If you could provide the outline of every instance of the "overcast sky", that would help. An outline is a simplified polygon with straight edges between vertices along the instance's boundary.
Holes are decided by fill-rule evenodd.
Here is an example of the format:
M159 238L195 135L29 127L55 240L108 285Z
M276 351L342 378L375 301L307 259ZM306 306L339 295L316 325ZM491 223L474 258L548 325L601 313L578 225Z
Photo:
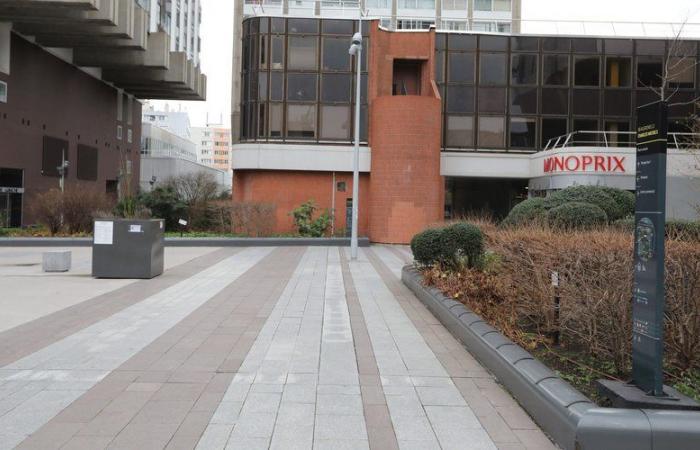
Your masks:
M232 38L233 0L201 0L203 11L201 34L202 41L201 62L202 69L208 78L207 102L154 102L156 106L163 107L164 103L169 103L172 109L182 108L190 113L192 124L198 127L205 124L208 112L210 123L218 122L222 116L224 124L230 124L231 62ZM570 20L676 22L700 23L700 0L523 0L523 20ZM594 28L600 33L608 33L611 26L599 25ZM569 27L581 27L572 23ZM700 31L700 27L691 27L695 30Z

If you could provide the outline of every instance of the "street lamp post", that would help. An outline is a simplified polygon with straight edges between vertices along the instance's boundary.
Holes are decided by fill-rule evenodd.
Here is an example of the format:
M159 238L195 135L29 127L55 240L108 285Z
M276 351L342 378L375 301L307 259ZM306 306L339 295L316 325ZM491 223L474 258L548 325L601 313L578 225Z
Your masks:
M359 31L353 35L351 46L349 50L349 54L355 56L356 62L356 82L355 105L354 135L353 174L352 207L351 242L351 259L356 261L358 252L358 220L359 216L358 212L359 196L359 152L360 130L360 114L361 92L361 65L362 43L362 14L360 11L359 26Z

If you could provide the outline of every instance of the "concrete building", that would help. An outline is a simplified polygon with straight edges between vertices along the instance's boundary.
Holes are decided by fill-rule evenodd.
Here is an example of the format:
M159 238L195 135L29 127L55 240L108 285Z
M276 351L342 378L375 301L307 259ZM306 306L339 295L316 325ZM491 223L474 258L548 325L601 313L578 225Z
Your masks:
M153 8L153 2L142 0L73 0L69 2L61 0L0 0L0 209L5 210L3 225L18 226L33 223L32 198L36 194L59 186L59 166L67 160L66 185L99 190L117 196L122 181L139 173L141 132L141 99L201 100L206 96L206 78L200 71L198 63L199 39L194 47L181 50L173 47L168 15L172 5L171 0L157 0L158 8Z
M144 110L142 116L142 122L151 124L157 127L168 131L184 139L192 140L192 130L189 113L180 111L170 111L167 105L164 111L158 111L149 105Z
M433 223L470 212L487 212L501 218L520 200L575 184L599 184L633 190L635 186L634 137L637 107L659 98L648 86L657 86L665 65L673 68L669 82L672 94L670 112L668 216L682 218L695 217L700 192L698 154L692 151L698 137L688 134L687 119L697 112L693 100L700 95L700 81L695 65L700 55L697 41L687 40L676 45L662 39L645 39L507 34L432 30L394 31L383 28L379 19L368 23L362 64L361 125L360 232L376 242L406 243L420 229ZM259 16L246 19L243 24L242 52L240 141L233 146L234 199L277 204L277 232L292 230L288 212L308 198L333 211L336 233L349 228L346 210L352 203L352 149L355 69L347 50L358 21L327 19Z
M230 171L231 167L231 129L221 124L209 124L204 127L192 127L192 138L197 148L197 156L200 163L216 168L220 170Z

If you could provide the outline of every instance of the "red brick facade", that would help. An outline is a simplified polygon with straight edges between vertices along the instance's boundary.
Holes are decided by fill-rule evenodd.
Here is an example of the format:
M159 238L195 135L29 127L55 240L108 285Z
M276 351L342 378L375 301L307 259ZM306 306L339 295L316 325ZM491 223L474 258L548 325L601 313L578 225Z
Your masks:
M368 236L372 242L393 243L408 243L414 234L429 225L442 219L444 208L444 180L440 175L441 101L433 79L434 32L394 33L380 30L375 22L371 27L368 68L369 74L368 98L369 102L369 143L371 150L371 174L362 176L360 186L360 236ZM303 202L312 198L322 208L331 208L335 194L336 232L345 228L345 203L352 194L352 173L335 173L336 181L346 181L346 192L337 192L332 173L305 171L280 171L238 170L234 168L233 196L235 200L267 202L276 204L276 232L293 232L292 220L288 213ZM416 68L413 87L420 86L416 95L392 95L395 79L394 60L400 60Z

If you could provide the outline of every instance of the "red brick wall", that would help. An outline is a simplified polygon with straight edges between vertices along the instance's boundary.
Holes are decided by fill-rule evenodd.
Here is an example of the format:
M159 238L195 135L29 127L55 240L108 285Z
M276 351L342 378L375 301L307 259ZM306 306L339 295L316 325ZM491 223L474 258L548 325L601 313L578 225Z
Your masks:
M275 233L294 233L293 221L289 213L305 201L313 199L320 209L331 209L335 194L335 227L336 233L341 233L345 228L346 220L345 207L347 199L352 197L352 173L335 172L335 182L346 181L346 192L338 192L333 182L333 172L278 171L266 171L236 170L234 174L233 191L233 200L238 201L263 202L275 204L276 210L276 222L274 227ZM367 216L369 185L367 175L361 175L360 182L360 215L359 232L360 236L366 236L368 228L367 223Z
M369 209L370 219L370 238L373 242L396 243L409 243L414 234L433 223L440 221L444 213L444 181L440 174L441 102L433 86L433 32L401 33L386 32L371 26L372 53L370 52L369 82L370 108L370 134L369 138L372 154L372 163L369 187L371 193ZM409 96L391 96L394 59L422 60L421 95Z

